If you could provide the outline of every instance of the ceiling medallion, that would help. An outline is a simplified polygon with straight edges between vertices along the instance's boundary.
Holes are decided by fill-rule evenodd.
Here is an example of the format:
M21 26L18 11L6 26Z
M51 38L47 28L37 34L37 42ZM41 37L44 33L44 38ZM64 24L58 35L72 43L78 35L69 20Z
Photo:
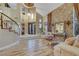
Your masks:
M30 8L34 7L34 3L23 3L29 8Z

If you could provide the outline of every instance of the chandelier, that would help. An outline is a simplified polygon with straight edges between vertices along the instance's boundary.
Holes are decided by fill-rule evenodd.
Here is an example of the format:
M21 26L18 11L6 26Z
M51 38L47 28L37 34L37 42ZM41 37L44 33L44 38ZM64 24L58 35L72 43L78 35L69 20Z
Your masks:
M30 8L34 7L34 3L24 3L26 7L27 6L29 8Z

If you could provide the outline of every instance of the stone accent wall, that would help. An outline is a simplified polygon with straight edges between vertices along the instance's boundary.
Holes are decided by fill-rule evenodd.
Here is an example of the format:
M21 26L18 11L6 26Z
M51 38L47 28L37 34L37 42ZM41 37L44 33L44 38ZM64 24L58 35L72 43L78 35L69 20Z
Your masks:
M52 24L54 24L58 22L64 22L65 24L65 30L67 34L68 37L69 35L69 37L73 35L73 30L72 32L73 28L72 24L72 20L73 16L72 18L73 14L73 4L69 3L65 3L67 4L64 4L53 11L52 12ZM70 25L68 26L66 22L66 21L70 21Z

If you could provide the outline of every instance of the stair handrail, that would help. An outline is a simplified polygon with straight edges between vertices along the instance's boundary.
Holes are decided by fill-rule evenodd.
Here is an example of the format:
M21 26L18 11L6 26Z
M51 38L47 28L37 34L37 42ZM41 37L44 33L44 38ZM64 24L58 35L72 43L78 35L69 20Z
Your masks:
M3 24L3 22L2 15L6 16L8 18L12 21L17 25L19 30L20 30L19 27L18 23L12 19L12 18L8 16L4 13L0 12L1 14L1 20ZM19 34L21 33L19 32L18 32ZM3 28L3 25L2 26Z
M1 12L0 11L1 14L7 17L16 24L18 25L18 28L19 26L16 21L15 22L12 18Z

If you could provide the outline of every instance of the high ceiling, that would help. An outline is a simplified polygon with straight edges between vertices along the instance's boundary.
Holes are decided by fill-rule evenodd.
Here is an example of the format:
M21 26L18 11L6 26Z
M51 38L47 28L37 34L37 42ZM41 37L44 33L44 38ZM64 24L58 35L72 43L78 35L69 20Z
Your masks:
M37 12L44 16L46 15L55 9L63 4L64 3L36 3L34 4L36 8L36 10Z
M35 3L34 6L36 7L36 11L42 15L43 16L47 15L49 13L55 9L63 4L64 3ZM12 8L16 6L16 3L9 3L9 4Z

